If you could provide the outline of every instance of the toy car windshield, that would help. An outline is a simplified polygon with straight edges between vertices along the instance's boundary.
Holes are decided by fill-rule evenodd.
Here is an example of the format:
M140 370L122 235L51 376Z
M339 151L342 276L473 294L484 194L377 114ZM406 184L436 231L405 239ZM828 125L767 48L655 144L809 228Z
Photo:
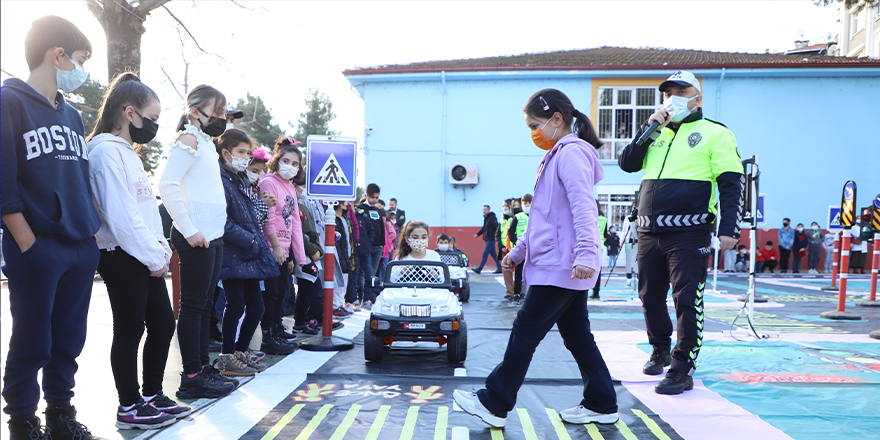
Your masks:
M450 253L440 253L440 257L442 262L447 264L451 266L458 266L460 267L465 265L461 258L459 254L455 253L456 254Z
M385 286L431 287L444 288L450 287L449 269L445 263L432 261L404 260L389 263L386 270Z

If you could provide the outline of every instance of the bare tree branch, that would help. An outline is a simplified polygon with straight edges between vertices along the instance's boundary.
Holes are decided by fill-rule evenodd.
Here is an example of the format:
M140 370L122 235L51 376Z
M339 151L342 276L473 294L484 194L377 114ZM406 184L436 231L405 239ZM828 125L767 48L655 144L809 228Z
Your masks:
M7 71L2 69L0 69L0 72L4 73L12 77L14 77L16 76Z
M66 100L66 102L76 109L82 112L84 112L92 114L97 114L98 110L94 108L87 105L75 102L70 100Z
M247 10L254 11L254 9L246 7L242 5L234 0L230 0L232 3L242 8Z
M171 0L141 0L136 8L137 11L144 17L150 13L151 11L160 7L167 3L167 2Z
M209 55L215 56L219 58L224 61L226 61L222 56L209 52L202 48L198 41L181 20L176 17L167 7L163 5L162 8L166 10L171 17L183 28L190 37L200 51L205 53Z
M165 75L169 82L172 86L177 94L182 98L180 99L185 99L184 97L179 91L174 81L173 81L165 70L163 66L160 66L160 69Z

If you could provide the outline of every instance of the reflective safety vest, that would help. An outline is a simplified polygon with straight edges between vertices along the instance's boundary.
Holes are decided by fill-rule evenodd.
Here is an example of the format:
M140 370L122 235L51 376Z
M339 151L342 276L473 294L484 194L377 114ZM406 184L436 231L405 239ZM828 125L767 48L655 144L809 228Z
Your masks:
M520 212L515 216L517 220L517 226L515 232L517 239L518 240L522 238L527 228L529 219L529 214L524 212Z
M509 227L510 219L506 218L502 218L500 226L501 230L501 242L503 247L510 249L512 248L512 244L509 239L508 232Z
M599 231L599 235L601 238L602 245L605 246L605 234L607 223L607 219L604 215L599 215L598 220Z

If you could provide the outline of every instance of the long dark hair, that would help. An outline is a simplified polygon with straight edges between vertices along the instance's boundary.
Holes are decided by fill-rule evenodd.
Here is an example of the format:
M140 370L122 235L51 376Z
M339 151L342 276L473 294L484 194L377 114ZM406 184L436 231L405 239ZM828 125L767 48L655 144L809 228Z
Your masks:
M185 125L189 122L190 112L192 108L200 108L208 103L211 99L215 99L215 110L225 107L227 102L224 94L215 88L207 85L202 84L192 89L188 94L186 98L186 110L180 119L177 128L178 131L183 130ZM209 123L215 119L212 112L209 119Z
M300 165L297 175L290 180L296 180L304 175L303 153L298 146L294 144L288 136L281 135L276 141L274 153L271 159L268 163L268 172L277 174L279 167L279 161L286 153L295 153L299 158Z
M157 94L147 86L132 72L123 72L116 76L109 87L105 90L101 107L100 107L94 129L87 139L88 142L96 135L108 133L121 128L123 124L120 111L129 106L135 107L141 114L143 108L150 104L152 100L159 101ZM135 150L143 160L142 146L137 144Z
M413 252L407 240L408 236L412 233L414 229L421 228L425 229L430 237L430 228L427 223L417 220L409 220L404 226L398 237L398 243L397 250L395 253L395 259L398 260L402 259L408 256Z
M228 150L230 151L241 143L246 143L253 148L253 142L245 132L239 129L226 129L223 134L214 139L215 146L221 162L223 164L225 160L222 155L222 150Z
M543 89L530 97L523 111L531 117L549 119L558 111L561 115L564 122L570 126L579 138L587 142L597 149L605 144L600 140L592 123L586 115L576 109L568 97L560 91L555 89Z

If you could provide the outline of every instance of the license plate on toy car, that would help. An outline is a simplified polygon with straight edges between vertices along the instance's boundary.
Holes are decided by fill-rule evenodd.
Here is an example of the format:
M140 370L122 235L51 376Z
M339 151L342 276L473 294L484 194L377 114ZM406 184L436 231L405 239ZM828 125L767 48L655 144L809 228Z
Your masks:
M404 323L404 329L425 329L427 324L423 323Z

